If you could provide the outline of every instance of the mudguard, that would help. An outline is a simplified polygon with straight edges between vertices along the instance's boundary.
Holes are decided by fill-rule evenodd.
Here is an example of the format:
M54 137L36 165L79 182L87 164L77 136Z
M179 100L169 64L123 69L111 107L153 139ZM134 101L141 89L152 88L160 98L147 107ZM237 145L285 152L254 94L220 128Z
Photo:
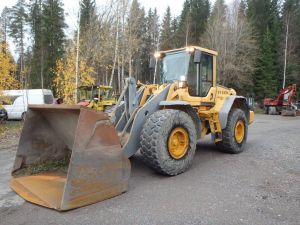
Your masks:
M249 119L250 109L246 102L247 102L245 98L241 96L229 96L225 101L219 113L219 118L222 130L223 129L225 129L227 124L228 118L228 116L233 105L238 102L242 105L243 110L245 110L246 116L249 121Z

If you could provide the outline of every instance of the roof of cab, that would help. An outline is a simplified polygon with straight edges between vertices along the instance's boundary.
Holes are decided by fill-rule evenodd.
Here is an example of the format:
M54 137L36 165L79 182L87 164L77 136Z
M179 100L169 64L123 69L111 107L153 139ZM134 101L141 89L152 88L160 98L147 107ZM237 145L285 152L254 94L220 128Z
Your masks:
M164 51L160 51L158 52L165 53L170 53L180 51L186 50L188 48L193 48L212 55L218 56L218 52L204 48L197 46L187 46L189 47L175 49Z

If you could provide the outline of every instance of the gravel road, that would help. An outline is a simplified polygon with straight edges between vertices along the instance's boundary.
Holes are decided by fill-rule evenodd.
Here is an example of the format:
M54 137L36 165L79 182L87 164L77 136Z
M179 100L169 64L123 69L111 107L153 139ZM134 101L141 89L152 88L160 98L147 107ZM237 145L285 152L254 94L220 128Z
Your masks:
M213 144L207 139L199 143L193 165L187 172L175 177L167 177L156 174L143 164L139 156L135 156L131 161L132 165L132 172L129 191L121 196L89 206L63 213L58 212L44 208L25 202L11 191L7 185L10 178L9 172L14 158L17 139L11 140L9 145L0 144L0 224L10 225L21 224L39 225L44 224L143 224L179 224L199 224L228 225L236 224L271 225L300 225L300 117L294 118L289 117L257 115L255 122L250 128L247 148L245 152L238 155L231 155L218 152Z

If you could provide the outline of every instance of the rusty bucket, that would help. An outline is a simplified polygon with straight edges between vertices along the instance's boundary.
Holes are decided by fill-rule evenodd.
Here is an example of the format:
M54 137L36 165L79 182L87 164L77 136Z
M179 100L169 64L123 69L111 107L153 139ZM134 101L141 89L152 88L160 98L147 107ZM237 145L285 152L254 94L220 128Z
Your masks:
M71 106L57 105L49 106L40 105L29 107L24 124L13 168L11 184L10 185L12 189L27 201L46 207L62 211L73 209L101 201L121 194L127 190L130 173L130 162L122 153L119 139L114 128L106 114L78 106Z

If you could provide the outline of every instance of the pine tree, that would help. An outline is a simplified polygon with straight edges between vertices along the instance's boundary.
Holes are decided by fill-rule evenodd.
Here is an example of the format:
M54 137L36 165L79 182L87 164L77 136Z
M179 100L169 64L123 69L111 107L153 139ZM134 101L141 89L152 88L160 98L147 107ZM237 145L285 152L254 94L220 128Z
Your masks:
M53 82L54 73L53 71L56 65L56 61L62 58L64 53L65 39L64 29L66 25L64 21L64 12L62 4L60 0L46 0L43 4L43 41L45 49L44 54L44 87L47 88L52 88Z
M18 0L18 2L10 9L9 18L10 22L9 27L9 34L13 39L14 43L17 47L19 55L18 65L18 80L22 83L24 83L23 77L24 67L25 69L24 61L25 45L25 41L26 25L28 16L26 10L27 6L25 0Z
M258 60L258 69L256 74L255 75L255 86L254 90L256 91L258 99L262 99L266 97L273 97L275 96L277 92L275 76L276 76L276 73L274 65L274 57L275 53L272 49L273 43L273 39L272 34L267 28L267 31L263 38L263 41L261 46L261 50L262 54L260 56Z
M276 94L276 90L280 89L280 78L282 77L281 72L279 65L279 38L280 34L279 11L279 7L278 0L248 0L248 8L247 15L254 25L257 33L258 42L261 47L258 63L257 61L257 70L255 76L256 77L255 82L258 86L255 90L256 97L260 100L264 97L271 97ZM269 80L271 76L273 80ZM270 85L266 84L270 81ZM270 90L265 89L270 87ZM267 96L268 93L272 96ZM265 57L268 61L264 60Z
M80 18L80 22L81 34L83 34L89 29L90 29L91 24L96 20L96 5L95 0L81 0L80 3L80 11L81 15Z
M179 32L180 39L181 43L182 46L189 45L199 45L200 39L204 32L205 32L207 21L209 17L210 11L210 4L209 0L186 0L184 3L183 9L180 17Z
M176 48L182 47L181 46L180 42L181 44L180 38L178 34L179 34L179 17L176 17L172 19L171 24L171 30L172 40L171 38L170 42L172 46L171 49Z
M29 21L31 29L31 35L33 39L32 42L32 52L31 67L31 71L29 79L29 86L32 88L43 88L44 86L44 60L45 56L44 35L44 29L42 9L42 0L34 0L30 3L29 7L30 11L29 17Z
M138 79L139 78L142 82L147 82L152 83L153 81L153 73L152 75L149 66L150 57L159 47L159 40L160 42L159 33L159 18L157 14L157 10L156 9L152 10L151 7L148 11L147 16L145 17L143 29L143 33L141 41L140 62L141 67L140 70L135 73L139 75Z
M171 24L172 22L170 6L169 8L168 6L164 16L162 23L161 31L160 48L162 50L167 50L172 48L172 31Z

